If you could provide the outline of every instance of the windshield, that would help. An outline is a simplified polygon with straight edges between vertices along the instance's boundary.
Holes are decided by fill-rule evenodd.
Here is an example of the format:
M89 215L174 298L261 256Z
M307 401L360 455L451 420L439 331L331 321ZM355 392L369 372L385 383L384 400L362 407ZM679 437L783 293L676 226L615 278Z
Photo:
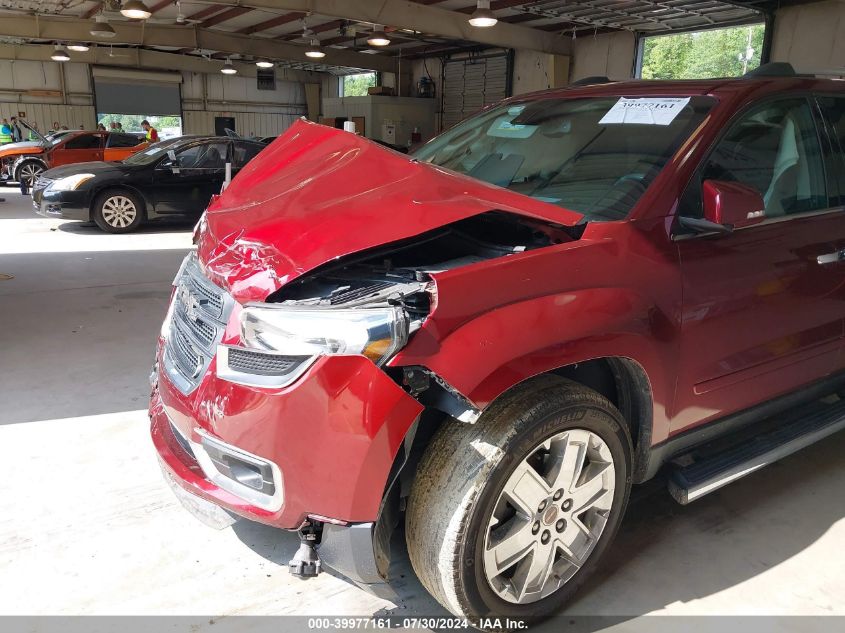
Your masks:
M168 150L179 141L184 139L176 138L165 140L154 144L134 154L122 161L125 165L148 165L153 163L166 154Z
M503 105L470 118L420 148L414 155L416 159L446 168L581 213L590 221L611 221L625 218L649 185L680 146L703 120L716 101L710 97L654 98L625 99L618 97L550 99Z

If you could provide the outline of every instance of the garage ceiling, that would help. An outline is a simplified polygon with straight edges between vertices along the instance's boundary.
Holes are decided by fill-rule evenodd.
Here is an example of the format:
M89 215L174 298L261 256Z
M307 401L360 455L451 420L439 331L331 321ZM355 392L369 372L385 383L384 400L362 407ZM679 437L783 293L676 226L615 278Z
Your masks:
M580 36L622 30L654 34L758 21L777 6L807 3L803 0L495 0L490 3L500 22L492 29L479 29L468 26L466 17L475 9L475 0L381 0L377 2L346 0L285 0L203 1L145 0L153 17L145 21L128 20L119 13L120 0L0 0L0 37L15 37L23 43L48 43L81 39L105 45L141 48L207 58L245 60L266 55L289 67L345 74L371 68L382 71L393 67L397 60L493 46L525 48L561 53L568 53L571 40ZM88 28L98 16L109 21L119 35L113 40L100 40L89 35ZM391 38L391 45L379 48L369 46L365 40L376 24L383 25ZM318 39L328 55L318 64L303 56L309 39Z

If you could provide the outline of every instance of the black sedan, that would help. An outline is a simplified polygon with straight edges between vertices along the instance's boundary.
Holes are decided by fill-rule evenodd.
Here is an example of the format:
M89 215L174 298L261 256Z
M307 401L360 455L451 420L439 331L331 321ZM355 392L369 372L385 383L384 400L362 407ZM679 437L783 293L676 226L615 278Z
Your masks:
M200 215L208 204L212 195L220 192L225 178L226 164L231 163L232 177L267 145L260 142L222 137L181 137L157 143L121 162L94 162L74 164L44 171L32 189L33 204L37 213L46 217L93 221L105 232L124 233L137 229L144 221L172 215Z

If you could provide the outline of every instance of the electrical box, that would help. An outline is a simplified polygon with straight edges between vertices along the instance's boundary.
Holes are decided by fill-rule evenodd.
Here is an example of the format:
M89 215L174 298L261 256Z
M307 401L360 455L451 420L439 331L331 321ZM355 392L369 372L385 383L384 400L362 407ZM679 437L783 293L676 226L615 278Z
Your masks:
M395 145L396 143L396 126L391 122L382 124L382 133L381 140L387 143Z

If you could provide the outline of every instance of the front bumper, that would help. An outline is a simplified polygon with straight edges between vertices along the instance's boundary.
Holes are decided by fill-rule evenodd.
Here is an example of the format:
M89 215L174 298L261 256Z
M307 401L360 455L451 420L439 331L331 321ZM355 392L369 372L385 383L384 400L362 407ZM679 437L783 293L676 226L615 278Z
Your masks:
M33 207L36 213L44 217L86 221L90 220L90 206L87 194L83 191L55 192L35 187L31 192Z
M187 396L178 391L163 371L157 371L150 404L151 434L163 467L183 489L238 515L283 529L298 529L309 516L326 518L350 524L376 521L392 464L408 430L423 408L368 359L358 356L321 358L295 383L283 389L258 388L231 383L217 377L213 361L199 387ZM206 472L209 468L179 444L179 434L194 444L202 444L204 435L277 467L281 497L278 507L248 499Z

